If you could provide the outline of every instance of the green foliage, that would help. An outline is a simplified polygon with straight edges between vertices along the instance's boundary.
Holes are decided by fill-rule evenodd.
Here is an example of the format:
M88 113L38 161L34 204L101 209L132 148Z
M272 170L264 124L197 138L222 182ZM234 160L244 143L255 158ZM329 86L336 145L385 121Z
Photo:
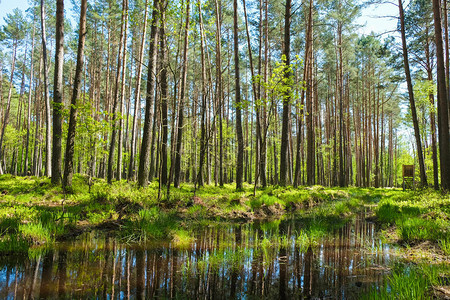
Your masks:
M188 248L192 243L195 239L192 234L192 233L186 230L180 229L176 229L171 232L171 236L173 236L172 241L175 246L179 248Z
M434 220L427 220L416 217L403 219L401 222L397 223L399 234L402 239L407 242L421 241L426 240L431 240L435 241L439 240L442 236L444 227L441 227L438 221Z
M445 255L450 256L450 237L447 237L440 240L439 241L439 245L441 249L444 253Z
M416 266L398 263L394 265L393 270L391 275L389 275L383 286L379 289L373 288L372 291L362 297L364 299L399 299L403 300L418 299L432 299L432 294L431 287L434 285L444 285L442 274L448 274L450 270L448 265L425 265L421 264Z
M426 190L421 192L407 192L384 199L380 202L376 210L376 216L381 223L387 225L396 225L399 236L402 240L408 243L427 240L437 242L448 237L448 229L450 225L448 218L449 213L448 204L450 200L448 196L443 196L436 192L431 190Z
M172 230L176 228L173 214L169 214L161 210L157 207L151 207L153 208L139 210L138 215L135 219L128 220L125 225L125 237L129 240L139 241L143 241L151 239L161 239L169 237Z
M389 224L393 224L401 215L401 212L399 206L389 202L386 203L380 204L376 211L376 214L378 218L381 222Z
M11 45L14 43L16 43L24 38L28 28L28 24L25 19L21 10L17 8L13 10L12 14L8 14L4 19L5 26L3 24L2 31L5 39L10 40Z
M250 205L253 210L261 208L262 205L271 206L275 204L276 203L280 203L285 204L276 197L265 194L264 194L260 197L252 198L250 201Z
M22 255L27 253L29 248L29 243L21 236L16 234L12 234L10 235L2 236L0 239L0 255L3 254L9 254Z

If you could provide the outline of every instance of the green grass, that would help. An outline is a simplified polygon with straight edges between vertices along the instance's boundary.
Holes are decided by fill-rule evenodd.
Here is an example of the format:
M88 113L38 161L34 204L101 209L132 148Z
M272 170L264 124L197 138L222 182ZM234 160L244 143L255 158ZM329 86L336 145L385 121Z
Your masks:
M139 210L137 216L131 218L124 223L124 231L120 234L129 241L145 241L155 239L164 239L169 238L172 236L171 232L176 229L176 219L173 214L162 211L157 207L151 207L153 208Z
M413 243L428 240L438 243L442 240L447 240L450 236L448 229L450 226L450 213L449 209L450 203L450 196L442 196L440 193L430 190L414 192L416 191L401 193L385 198L380 201L376 210L376 215L379 222L386 226L395 225L400 239L407 243Z
M273 186L257 189L255 198L253 194L253 186L245 182L243 190L236 190L234 184L226 184L222 187L212 185L201 187L195 192L192 184L184 184L178 189L172 188L168 200L163 190L163 198L158 202L158 184L155 180L144 189L123 180L109 185L102 179L94 179L94 183L89 190L87 177L75 174L72 189L67 195L59 186L52 186L49 179L33 177L16 177L9 175L1 175L0 181L0 237L5 244L9 240L28 241L29 245L53 242L81 225L96 228L110 222L120 224L120 235L135 240L159 239L176 236L172 231L182 220L200 222L219 220L241 219L266 216L261 211L261 207L277 208L273 212L277 218L288 212L295 211L303 221L303 231L311 242L335 230L347 222L349 218L365 204L378 204L376 212L379 222L386 226L395 225L401 238L408 242L427 240L437 241L442 239L441 248L445 251L449 238L445 228L449 228L450 197L443 197L434 191L406 192L394 189L354 188L330 188L319 186L297 188ZM304 244L301 237L298 244Z
M448 237L445 238L440 240L439 241L439 245L441 249L444 253L445 255L450 256L450 238Z
M445 285L445 276L449 276L450 268L448 265L430 265L426 264L412 265L407 265L400 263L394 265L392 272L387 278L382 286L377 288L373 288L370 292L362 297L362 299L398 299L403 300L420 299L432 299L432 287L435 286Z
M195 239L192 233L186 230L182 229L175 229L177 230L173 230L170 234L173 238L172 237L172 242L176 247L181 248L188 248L195 240Z

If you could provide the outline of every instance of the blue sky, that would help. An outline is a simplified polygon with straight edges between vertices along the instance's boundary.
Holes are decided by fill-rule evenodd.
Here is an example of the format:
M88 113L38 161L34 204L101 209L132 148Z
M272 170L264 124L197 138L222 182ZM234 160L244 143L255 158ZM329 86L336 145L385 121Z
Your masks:
M374 33L379 34L388 31L395 30L397 22L397 20L395 19L383 16L397 16L398 12L397 7L391 4L383 4L378 6L372 6L363 9L361 17L356 21L360 24L365 26L359 30L360 33L369 34L373 31ZM6 14L11 13L14 8L18 8L24 11L29 7L28 0L0 0L0 24L4 24L4 18ZM66 11L71 6L70 1L66 1Z
M363 9L362 12L362 16L356 21L362 25L366 25L360 31L360 33L369 34L373 31L374 33L378 34L382 34L391 31L396 30L397 24L398 11L398 7L393 5L389 3L378 5L373 5ZM389 33L390 36L394 33Z
M18 8L24 11L29 7L28 1L26 0L0 0L0 23L3 24L3 20L5 16L9 13L11 13L13 9Z

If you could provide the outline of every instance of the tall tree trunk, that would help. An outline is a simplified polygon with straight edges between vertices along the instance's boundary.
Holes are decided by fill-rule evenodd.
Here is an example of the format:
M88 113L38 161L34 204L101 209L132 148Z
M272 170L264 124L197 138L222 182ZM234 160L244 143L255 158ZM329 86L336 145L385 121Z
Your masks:
M75 73L73 91L70 108L69 125L66 146L63 183L63 189L66 189L72 185L73 169L73 159L75 148L75 141L77 117L77 106L81 91L81 81L84 62L84 50L86 31L86 20L87 0L81 0L79 30L78 44L77 57L77 61Z
M307 185L315 185L315 133L313 120L315 116L314 111L314 96L313 90L314 86L313 81L313 66L314 62L313 47L313 23L312 14L313 4L310 0L308 11L307 45L305 48L307 52L305 60L305 72L306 76L304 78L306 86L306 109L307 113L306 118L306 127L307 149ZM299 117L302 118L302 113Z
M445 69L446 83L447 93L448 103L449 115L450 113L450 57L449 52L450 54L449 43L449 34L448 17L447 2L448 1L444 0L442 1L443 5L442 12L444 15L444 20L443 24L445 32L444 34L445 46Z
M345 145L344 132L344 106L343 108L344 97L343 92L344 94L343 62L342 55L342 22L338 20L337 31L338 38L337 45L337 59L337 82L338 95L339 109L339 186L344 187L346 186L346 175L345 177L346 162L344 150Z
M25 73L27 54L27 50L28 45L26 43L25 49L24 62L22 68L22 74L18 104L18 112L16 118L16 130L21 133L22 121L22 109L24 105L23 101L23 96L25 89ZM17 175L17 170L18 160L22 158L20 157L19 156L19 147L15 147L15 149L13 149L13 156L11 164L11 168L10 173L14 175ZM22 150L23 152L23 148L22 146Z
M237 0L234 0L233 4L234 16L234 23L233 27L234 39L234 53L235 75L235 92L236 114L236 133L238 146L237 150L236 173L236 189L242 189L243 179L243 164L244 146L242 126L242 118L241 113L242 107L240 85L239 60L239 54L238 31L238 11Z
M51 129L50 122L51 124L50 104L48 82L48 74L47 55L46 36L45 13L45 9L44 0L41 0L41 28L42 38L43 58L44 80L44 90L45 102L46 124L46 157L45 174L47 177L51 177Z
M433 7L435 31L435 42L436 46L437 68L438 96L438 123L439 143L441 170L441 188L447 192L450 188L450 139L449 134L448 111L447 91L446 87L445 68L442 36L440 0L433 0Z
M266 188L267 182L267 176L266 172L267 166L267 137L269 126L269 119L267 118L267 114L268 92L267 88L264 88L263 94L262 98L266 100L263 104L260 116L260 126L262 131L261 136L259 148L260 154L259 152L260 162L259 169L261 181L261 185ZM264 70L263 79L265 83L267 83L269 74L269 60L270 56L269 41L269 16L268 12L269 8L268 4L269 0L265 0L264 11L264 18L265 22L264 27ZM259 13L262 19L262 12Z
M122 67L123 59L123 54L126 50L124 46L125 45L124 40L126 26L125 24L128 17L127 11L128 11L128 0L123 0L122 5L121 34L120 32L119 50L118 57L116 78L115 83L113 104L112 119L112 130L109 151L108 162L108 166L107 181L111 185L114 174L113 168L114 158L114 153L116 141L117 129L117 109L119 94L119 87Z
M52 184L59 184L61 180L61 163L62 165L61 157L62 147L61 143L62 135L62 120L61 120L63 105L62 106L63 92L63 75L64 53L64 0L57 0L56 23L56 38L55 61L54 83L53 104L53 141L52 164L52 176L51 180Z
M11 66L10 83L8 92L7 105L3 119L3 123L1 131L0 142L0 174L3 174L3 171L2 162L4 158L2 154L3 152L3 143L4 135L8 121L11 103L12 92L13 86L13 79L15 68L15 64L18 41L13 41L12 61Z
M34 54L35 32L35 23L33 20L33 24L32 45L31 50L30 71L30 75L28 95L27 118L27 126L25 146L25 155L24 162L23 175L29 175L28 172L29 150L30 139L31 119L31 111L32 91L34 71Z
M188 56L189 29L190 15L190 0L187 0L186 5L186 16L184 34L183 51L182 66L182 70L180 88L179 110L178 115L178 128L176 148L175 158L174 175L174 185L177 189L180 184L181 160L182 142L183 130L185 93L186 87L187 76Z
M433 177L434 189L437 190L439 189L439 173L438 158L437 147L436 126L435 103L434 96L433 92L430 92L429 97L430 104L431 104L433 109L430 112L430 128L431 134L433 169ZM425 52L427 69L427 79L431 82L433 82L433 68L431 62L430 43L431 45L431 36L428 31L428 26L427 28L427 36Z
M118 135L119 133L118 142L118 151L117 164L116 173L117 171L116 177L119 182L122 178L123 158L123 147L124 149L123 140L123 135L124 119L123 115L125 111L125 97L126 92L125 88L126 80L126 73L127 51L127 40L128 18L128 0L126 4L124 35L123 44L123 61L122 72L121 79L122 77L121 87L119 115L119 122Z
M128 180L130 180L134 177L135 171L135 162L136 146L137 124L137 117L139 112L141 87L142 75L142 68L144 56L144 51L146 36L147 29L148 9L148 0L146 0L145 3L144 21L143 28L142 37L140 47L138 66L137 73L135 94L135 98L132 131L130 157L128 173Z
M207 149L206 124L207 97L206 86L206 70L205 45L203 29L203 19L201 5L201 1L199 0L198 2L200 26L201 53L201 70L202 81L201 85L202 89L201 94L202 101L201 110L201 127L200 156L198 170L195 182L195 187L203 185L203 167Z
M147 92L146 99L145 116L143 134L140 155L138 177L138 186L144 187L148 185L150 152L151 142L152 113L151 109L154 102L156 112L155 83L154 85L155 80L157 60L157 49L159 33L158 27L159 21L159 8L160 0L154 0L150 33L149 58L147 80Z
M419 164L421 183L424 187L428 185L426 175L421 141L420 136L420 131L418 123L414 97L413 88L410 72L408 57L406 37L405 29L404 14L402 0L399 0L399 13L400 17L401 33L405 74L407 82L410 106L415 135ZM444 148L449 157L445 162L450 163L450 155L448 146ZM442 74L444 80L442 88L444 89L444 96L446 95L445 88L445 73ZM441 43L441 52L442 50L442 30L439 39ZM439 0L433 0L433 8L435 5L435 1L439 7ZM438 15L439 21L439 25L435 24L435 28L437 25L441 30L440 21L440 15ZM444 67L443 56L442 52L442 68ZM448 113L446 109L446 121L448 118ZM448 121L447 122L447 135L448 137ZM441 163L442 161L442 150L441 152ZM442 172L442 165L441 167L441 174ZM437 48L437 53L439 50ZM435 39L438 41L438 38ZM444 69L441 70L444 72ZM439 54L438 57L439 60ZM439 81L439 75L438 78ZM449 178L450 181L450 175Z
M222 122L224 97L223 96L222 73L221 40L221 28L222 20L220 12L220 7L219 0L215 0L216 24L216 83L217 89L216 93L218 109L219 119L219 185L222 186L224 185L223 162L224 149L223 148L223 126Z
M288 183L288 157L289 135L288 137L289 130L290 108L290 104L289 104L291 97L289 88L292 74L289 67L290 63L290 33L291 11L291 0L286 0L285 10L284 39L284 62L286 65L285 71L286 85L285 89L286 91L283 96L283 107L282 130L281 140L280 155L280 185L285 187Z
M258 144L262 139L262 134L260 118L261 110L262 106L259 99L258 90L256 82L257 80L254 73L253 57L252 53L249 30L247 13L245 0L243 0L244 11L246 31L247 41L247 45L248 49L250 66L252 87L253 99L255 104L256 120L256 135L257 133L256 142ZM259 167L261 163L259 159L255 160L256 164L255 186L257 186L260 175L260 169ZM265 175L262 184L265 188L266 185ZM262 13L262 7L260 7L261 15ZM259 156L261 160L261 155L257 155L257 159ZM260 38L260 46L261 44L261 36ZM255 148L259 149L259 145ZM251 175L250 178L249 184L251 181ZM251 171L251 165L250 167L250 173ZM250 159L250 164L252 162ZM248 136L248 129L247 134ZM261 23L261 17L260 20ZM260 51L261 54L261 48ZM262 171L265 172L265 170Z
M167 77L168 59L168 53L165 32L165 27L166 15L165 8L168 2L164 1L160 2L161 25L160 32L160 39L161 63L160 78L161 100L161 125L162 129L161 144L161 154L160 158L161 162L160 177L159 179L160 185L166 185L168 181L168 156L167 152L168 134L168 81Z
M304 110L303 107L305 95L305 91L306 90L302 89L301 94L301 98L299 114L297 118L297 135L296 142L297 146L296 153L296 158L294 174L294 186L301 184L300 180L301 176L301 156L302 134L302 126ZM305 45L303 81L305 84L308 77L308 67L310 56L312 41L312 0L309 1L307 22L306 25L306 43Z
M36 117L35 124L34 142L33 151L32 174L39 177L39 167L38 163L39 157L39 143L41 142L40 129L41 121L40 108L41 96L42 92L40 91L41 87L42 60L42 55L40 55L39 61L38 76L36 86L36 91L34 95L34 101L35 119Z

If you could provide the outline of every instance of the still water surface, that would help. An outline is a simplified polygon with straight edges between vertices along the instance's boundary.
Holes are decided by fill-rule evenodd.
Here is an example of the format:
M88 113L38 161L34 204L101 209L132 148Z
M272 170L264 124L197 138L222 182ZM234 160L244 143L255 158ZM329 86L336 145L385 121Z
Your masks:
M356 299L370 288L381 284L387 272L385 266L395 258L395 250L390 245L382 244L376 234L374 223L366 222L363 216L359 216L329 237L321 239L314 247L303 247L299 237L303 224L293 219L270 223L236 224L219 224L195 228L195 242L180 248L169 242L164 242L141 245L126 244L104 235L95 233L86 234L74 241L58 244L54 249L20 259L0 258L0 298L28 299L53 298L77 299L81 298L114 299L146 299L150 298L209 299Z

